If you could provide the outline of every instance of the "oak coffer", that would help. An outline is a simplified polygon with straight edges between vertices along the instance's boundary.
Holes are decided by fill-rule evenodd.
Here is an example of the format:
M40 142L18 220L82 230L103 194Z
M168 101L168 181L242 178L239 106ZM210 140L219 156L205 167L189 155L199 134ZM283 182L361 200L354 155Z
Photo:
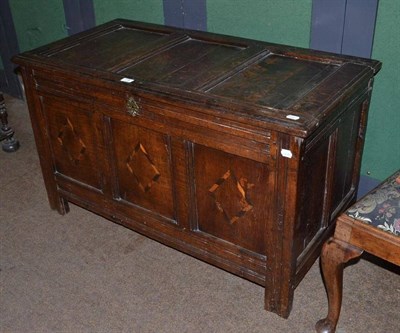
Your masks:
M295 288L319 255L321 244L332 231L334 218L354 200L357 189L363 144L373 77L382 64L378 61L344 56L232 37L116 19L109 23L15 57L14 61L20 65L42 170L51 208L63 214L68 211L68 202L76 204L145 235L265 287L265 308L285 317L289 316Z

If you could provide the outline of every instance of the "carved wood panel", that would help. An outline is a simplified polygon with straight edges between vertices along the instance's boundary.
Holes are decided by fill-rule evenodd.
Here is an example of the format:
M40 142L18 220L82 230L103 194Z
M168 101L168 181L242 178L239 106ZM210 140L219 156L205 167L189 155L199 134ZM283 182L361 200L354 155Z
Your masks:
M349 192L353 190L356 185L353 178L354 164L355 160L351 157L355 155L361 110L362 105L358 103L349 109L343 117L341 124L337 131L337 152L335 157L334 176L334 189L332 193L333 197L332 202L332 211L341 205L343 200Z
M195 145L194 155L198 219L197 230L238 245L256 253L265 254L265 226L271 213L271 206L274 200L273 174L270 174L267 165L244 158L219 151L199 145Z
M102 168L102 163L104 152L103 145L99 128L99 116L92 111L89 104L75 102L69 99L41 97L42 106L48 125L48 132L53 153L56 172L80 182L98 189L103 189Z
M119 198L128 203L136 205L160 214L165 217L175 220L174 205L171 172L171 152L169 136L135 125L121 122L122 121L112 120L113 149L115 153L115 159L114 163L117 177L117 191Z

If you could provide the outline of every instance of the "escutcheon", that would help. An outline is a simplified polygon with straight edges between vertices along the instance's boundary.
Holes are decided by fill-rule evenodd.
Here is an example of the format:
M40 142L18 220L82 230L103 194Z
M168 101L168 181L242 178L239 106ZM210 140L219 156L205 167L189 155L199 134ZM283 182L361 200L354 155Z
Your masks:
M127 111L131 116L135 117L139 115L140 109L139 105L133 97L129 97L127 103Z

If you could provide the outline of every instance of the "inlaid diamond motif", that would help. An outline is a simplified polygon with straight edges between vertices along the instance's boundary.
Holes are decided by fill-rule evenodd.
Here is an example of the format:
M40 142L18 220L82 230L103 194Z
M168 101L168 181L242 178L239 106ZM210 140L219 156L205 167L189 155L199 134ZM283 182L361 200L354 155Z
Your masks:
M237 179L237 178L233 171L228 170L208 189L213 198L218 209L225 217L229 222L231 224L235 223L249 211L253 209L253 206L250 201L247 194L248 190L254 186L254 184L250 184L246 178Z
M161 175L156 166L151 159L145 147L139 142L129 156L126 162L126 165L129 171L134 177L138 185L141 189L145 193L149 191L153 185L157 182Z
M65 124L60 128L57 138L58 141L66 153L70 161L76 165L81 161L84 155L86 150L86 146L82 139L76 132L69 118L66 118Z

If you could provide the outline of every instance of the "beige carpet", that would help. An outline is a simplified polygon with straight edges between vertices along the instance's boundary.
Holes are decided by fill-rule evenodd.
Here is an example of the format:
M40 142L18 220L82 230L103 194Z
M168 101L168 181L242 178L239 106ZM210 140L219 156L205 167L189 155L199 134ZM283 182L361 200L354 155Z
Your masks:
M327 301L317 262L296 290L293 310L288 321L263 310L263 288L149 239L73 205L69 214L62 216L49 209L25 102L6 96L10 122L21 144L20 150L14 154L0 153L0 332L120 332L155 333L207 332L236 333L314 332L314 323L326 313ZM400 332L400 278L398 270L383 268L362 258L361 262L346 268L344 280L345 287L342 312L337 333L375 333Z

